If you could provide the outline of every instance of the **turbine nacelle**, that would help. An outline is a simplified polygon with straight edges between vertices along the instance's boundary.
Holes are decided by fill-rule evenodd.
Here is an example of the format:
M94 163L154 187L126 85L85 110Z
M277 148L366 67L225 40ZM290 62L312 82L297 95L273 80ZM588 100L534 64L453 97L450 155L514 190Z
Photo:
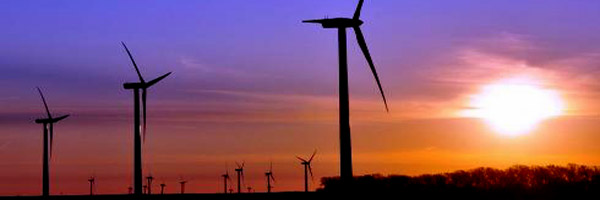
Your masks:
M320 24L325 28L348 28L352 27L356 28L363 24L363 20L360 20L360 16L364 0L360 0L357 6L354 14L352 18L330 18L311 20L305 20L302 22L307 23L316 23Z
M363 21L359 19L343 18L329 18L327 19L326 19L304 20L303 23L314 23L321 24L323 28L344 28L357 27L363 24L364 23Z
M132 82L124 83L123 86L126 89L144 89L148 88L157 83L171 74L173 72L169 72L149 82Z
M384 93L372 59L360 26L364 23L360 18L362 6L363 6L364 0L360 0L358 4L354 14L352 18L328 18L324 19L304 20L303 23L314 23L321 24L325 28L335 28L339 29L340 33L344 35L343 37L345 38L345 28L352 28L355 33L358 45L359 45L372 72L376 82L384 103L386 111L389 112L389 109L387 104L387 100Z
M57 123L57 122L62 120L70 116L71 115L63 115L63 116L56 118L47 118L37 119L36 118L35 123L42 124L46 123L47 124L53 123Z

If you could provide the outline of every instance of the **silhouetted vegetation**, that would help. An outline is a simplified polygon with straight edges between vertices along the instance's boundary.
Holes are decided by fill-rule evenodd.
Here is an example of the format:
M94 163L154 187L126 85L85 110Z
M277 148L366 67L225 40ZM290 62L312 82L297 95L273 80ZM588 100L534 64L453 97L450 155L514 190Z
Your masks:
M465 171L461 170L449 173L428 174L416 176L394 175L386 176L375 174L355 177L350 189L342 186L339 177L326 177L321 180L322 187L318 191L325 192L342 192L346 193L351 192L359 194L388 194L393 193L422 196L434 196L447 197L452 196L498 198L558 198L579 196L598 195L600 191L600 167L571 164L565 166L550 165L546 166L529 166L517 165L504 170L483 167Z

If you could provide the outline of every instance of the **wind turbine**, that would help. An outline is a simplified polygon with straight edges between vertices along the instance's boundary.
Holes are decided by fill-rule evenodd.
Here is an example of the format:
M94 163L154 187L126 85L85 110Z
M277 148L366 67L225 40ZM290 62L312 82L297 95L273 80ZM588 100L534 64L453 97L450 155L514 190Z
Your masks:
M244 174L243 173L245 162L242 162L241 166L240 164L236 162L236 165L239 167L234 170L237 172L237 185L238 193L241 193L241 184L244 178Z
M271 185L271 181L275 182L275 180L273 176L272 167L272 161L270 164L269 172L268 170L265 174L267 181L267 193L271 193L272 186Z
M93 192L95 188L95 176L90 176L92 177L88 178L88 181L90 185L90 196L93 195Z
M314 152L308 160L304 159L300 157L296 156L296 158L300 160L302 165L304 165L304 172L305 188L305 192L308 192L308 173L310 173L311 179L313 178L313 174L311 166L311 163L317 151L315 150Z
M232 181L231 180L230 176L227 169L226 172L226 173L220 176L224 177L223 178L224 182L224 193L227 194L228 188L228 181Z
M386 111L389 112L387 101L385 96L372 59L365 41L364 36L360 28L363 22L360 18L361 11L364 0L360 0L354 14L353 18L331 18L311 20L304 20L303 23L314 23L321 24L323 28L333 28L338 29L339 55L339 112L340 134L340 176L343 183L349 183L353 179L352 164L351 135L350 132L349 113L348 79L347 61L346 28L353 28L356 35L358 45L359 45L366 59L377 84L380 93L383 99Z
M164 189L166 186L166 185L164 182L160 184L161 189L161 193L159 194L163 195L164 193Z
M149 176L146 177L147 181L147 185L148 189L147 190L147 194L151 195L152 182L154 178L150 173Z
M70 115L64 115L57 118L53 118L50 112L45 99L39 86L37 89L41 97L47 114L47 118L36 119L35 123L43 125L43 165L42 176L43 174L42 181L42 196L49 197L49 160L52 156L53 142L53 124L58 122L68 117Z
M180 182L179 180L180 186L180 193L183 194L184 194L185 190L185 185L187 182L187 180L181 180Z
M122 41L122 44L126 51L137 73L140 82L129 82L123 84L124 89L129 89L133 90L134 96L134 174L134 194L138 195L142 194L142 184L143 180L142 171L141 141L142 139L140 135L140 129L141 127L144 140L145 140L146 130L146 103L147 89L158 82L166 77L172 73L170 72L165 74L155 79L148 82L144 80L134 59L132 55L126 45ZM140 127L140 90L142 90L142 98L141 98L143 110L142 109L143 117L143 125L144 126Z

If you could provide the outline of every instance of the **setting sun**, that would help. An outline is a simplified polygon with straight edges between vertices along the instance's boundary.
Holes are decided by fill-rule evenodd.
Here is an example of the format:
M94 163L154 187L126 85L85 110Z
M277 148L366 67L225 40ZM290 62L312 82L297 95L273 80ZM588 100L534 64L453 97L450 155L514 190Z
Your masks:
M561 115L563 108L563 103L557 92L553 90L542 88L531 82L516 82L507 81L491 84L483 87L482 91L473 98L470 104L473 110L468 111L470 116L482 118L490 124L492 128L502 134L510 136L516 136L524 134L534 129L539 122L551 117Z

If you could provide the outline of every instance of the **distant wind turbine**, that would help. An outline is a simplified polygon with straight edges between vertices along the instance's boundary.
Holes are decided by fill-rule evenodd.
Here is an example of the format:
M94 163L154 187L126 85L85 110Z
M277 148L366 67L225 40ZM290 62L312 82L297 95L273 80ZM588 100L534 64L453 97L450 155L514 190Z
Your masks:
M49 160L52 156L53 142L53 124L58 122L68 117L70 115L64 115L57 118L53 118L50 112L47 104L42 92L39 86L37 89L41 97L47 114L47 118L36 119L35 123L43 125L43 170L42 175L43 173L42 182L42 196L48 197L50 189L49 183Z
M240 164L236 162L236 165L239 167L234 170L237 172L237 185L238 193L241 193L241 185L243 181L244 177L244 173L243 173L245 162L242 162L240 166Z
M317 152L316 149L314 152L308 160L300 157L296 156L296 158L303 162L300 163L304 166L304 174L305 188L305 192L307 192L309 191L308 184L308 173L310 173L311 180L313 178L313 174L311 166L311 163Z
M271 193L272 186L271 185L271 181L275 182L275 180L273 174L273 166L271 161L270 166L269 170L265 173L265 174L267 181L267 193Z
M166 185L164 182L160 184L161 189L161 193L159 194L163 195L164 193L164 189L166 186Z
M134 96L134 194L138 195L142 194L142 186L143 182L142 169L141 143L140 128L142 129L143 137L145 141L146 129L146 103L147 89L172 73L170 72L165 74L155 79L148 82L144 80L136 63L131 53L123 41L122 44L126 51L137 73L140 82L129 82L123 84L124 88L133 90ZM142 89L142 95L141 102L142 100L143 125L144 126L140 127L140 95L139 93Z
M90 176L92 177L88 178L88 181L90 186L89 191L90 189L89 193L90 191L90 196L93 195L94 192L93 192L95 189L95 176Z
M185 185L187 182L187 180L181 180L180 182L179 180L180 188L180 193L183 194L185 193Z
M146 177L147 181L147 185L148 189L147 190L147 194L150 195L152 194L151 190L152 186L152 182L154 178L150 173L149 176Z
M356 35L357 41L369 65L383 99L386 111L389 112L387 101L385 96L378 76L372 59L365 41L365 39L360 27L364 23L360 19L361 10L364 0L360 0L354 14L353 18L330 18L311 20L304 20L303 23L316 23L321 24L323 28L333 28L338 29L339 55L339 112L340 134L340 176L343 183L349 183L353 179L352 164L352 158L351 139L349 117L348 75L347 64L346 28L353 28Z
M224 182L224 193L227 194L228 188L228 182L231 181L230 175L229 174L227 169L226 172L226 173L220 176L224 177L223 178Z

